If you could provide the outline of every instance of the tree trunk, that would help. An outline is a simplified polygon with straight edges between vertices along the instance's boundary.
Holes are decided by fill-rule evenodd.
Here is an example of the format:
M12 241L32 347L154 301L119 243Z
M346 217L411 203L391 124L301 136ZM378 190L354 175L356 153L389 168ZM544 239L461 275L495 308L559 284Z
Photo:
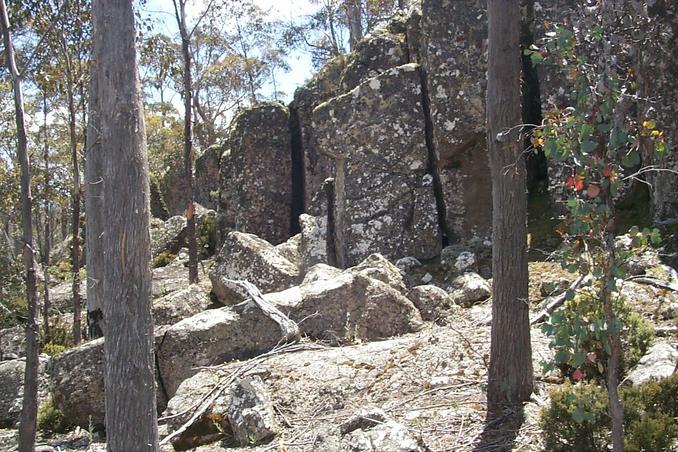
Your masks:
M24 105L20 74L16 66L12 40L9 29L9 22L7 10L4 0L0 0L0 10L7 67L11 75L15 102L15 116L17 128L17 153L21 174L21 193L22 215L23 241L22 248L23 260L26 272L26 285L28 312L25 331L26 337L26 358L23 393L23 401L19 432L19 452L32 452L35 442L38 401L37 397L39 360L38 353L38 303L33 240L31 180L31 176L24 116Z
M488 0L488 53L487 114L487 137L490 159L493 203L492 225L493 231L493 296L490 365L487 397L489 410L494 410L504 404L515 404L528 400L532 392L533 384L528 301L528 282L526 230L526 173L524 160L521 156L522 142L520 130L516 126L521 123L521 93L520 88L521 60L519 40L520 22L519 1Z
M72 286L73 308L73 340L75 345L80 344L82 336L81 329L81 306L80 289L81 281L79 272L80 268L80 191L80 183L79 162L77 145L76 116L76 111L73 88L74 83L73 79L71 58L64 44L64 49L67 71L67 78L66 83L69 118L69 136L72 164L72 181L73 185L72 190L72 246L71 253L73 273Z
M175 13L181 37L184 68L183 72L184 116L184 157L185 175L187 186L185 215L187 220L187 234L189 257L188 267L189 271L189 283L198 283L198 259L197 250L196 227L194 212L193 167L194 152L193 147L192 114L192 83L190 46L190 38L186 27L185 0L174 0Z
M43 315L43 327L44 341L49 343L50 337L50 333L49 316L50 306L49 285L50 281L48 269L50 264L51 240L51 220L49 191L50 180L49 155L47 99L45 94L43 100L43 118L44 148L43 155L45 167L45 172L44 207L45 211L44 234L44 246L42 254L42 265L44 284Z
M131 0L94 0L93 5L93 58L92 89L97 91L92 94L95 122L98 126L96 141L102 147L101 160L103 171L103 203L102 216L105 220L102 239L96 243L104 247L90 249L88 254L105 253L103 264L103 311L108 327L105 331L105 417L108 451L159 451L155 390L153 345L154 341L151 298L149 183L143 108L136 59L134 16Z
M355 50L356 45L363 38L362 27L361 0L345 0L344 6L347 18L347 22L349 31L349 46L351 51Z
M101 130L100 117L101 108L98 102L98 96L97 78L92 76L90 83L89 102L90 113L87 128L87 147L85 151L85 184L86 238L87 298L87 317L88 335L91 340L104 336L105 328L105 321L103 313L103 267L105 258L103 246L104 221L103 208L103 187L102 150L103 146L99 132Z

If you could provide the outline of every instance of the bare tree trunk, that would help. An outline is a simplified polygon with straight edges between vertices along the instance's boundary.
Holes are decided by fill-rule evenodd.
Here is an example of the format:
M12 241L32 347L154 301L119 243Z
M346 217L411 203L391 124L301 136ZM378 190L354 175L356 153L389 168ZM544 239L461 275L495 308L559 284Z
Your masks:
M521 60L519 40L520 22L519 1L488 0L488 55L487 112L487 136L490 158L493 204L493 297L490 364L487 396L488 400L488 409L492 410L506 403L515 404L528 400L532 392L533 385L528 298L528 281L526 232L526 175L524 160L521 156L522 141L520 131L516 126L521 123L521 95L520 86Z
M185 175L187 186L185 215L187 220L187 228L189 259L188 265L189 271L189 283L198 283L198 263L196 229L194 210L193 167L194 152L193 147L192 114L192 83L190 46L190 37L187 31L185 9L185 0L173 0L177 22L180 32L182 44L182 51L184 67L183 76L184 106L185 110L184 119L184 157Z
M43 118L44 148L43 155L45 167L45 174L44 207L45 211L44 234L44 246L42 256L42 265L44 284L43 315L43 329L44 339L47 343L50 339L50 333L49 316L50 306L49 285L50 281L48 269L50 264L51 240L51 225L50 202L49 193L50 195L50 186L49 149L47 115L48 117L46 94L43 97Z
M34 451L38 402L37 395L39 358L38 353L38 320L39 316L33 240L31 180L30 164L27 146L27 139L25 127L23 94L20 75L16 66L12 41L9 29L9 21L5 0L0 0L0 10L2 22L2 28L7 66L12 78L15 106L15 116L17 128L17 152L21 173L21 195L23 239L23 259L26 272L26 284L28 311L26 329L26 358L23 393L23 401L19 433L19 452L25 452Z
M72 181L73 185L72 192L72 246L71 253L73 273L72 286L73 308L74 321L73 322L73 340L75 345L80 344L82 336L81 327L81 306L80 289L81 281L79 272L80 268L80 196L81 192L80 183L79 162L77 144L76 119L76 109L74 99L72 66L71 59L64 44L64 51L67 69L67 78L66 82L68 110L69 112L69 135L72 164Z
M99 133L101 129L100 118L101 108L99 104L98 94L97 77L92 76L90 83L89 102L90 115L87 125L87 146L85 150L85 185L86 239L87 297L87 313L88 335L91 340L104 336L105 328L105 321L103 313L103 269L105 257L103 246L104 223L103 208L103 175L102 160L103 144Z
M153 345L154 339L151 309L151 274L149 183L143 108L136 59L134 16L131 0L94 0L93 5L93 58L92 89L97 90L92 95L98 145L102 146L101 159L103 171L103 201L102 218L106 219L102 240L94 242L104 247L90 249L88 255L104 252L103 269L103 309L108 327L105 332L105 415L108 451L159 451L155 390Z
M363 38L362 27L362 21L361 0L345 0L344 6L347 18L349 33L349 46L351 51L355 50L357 43Z

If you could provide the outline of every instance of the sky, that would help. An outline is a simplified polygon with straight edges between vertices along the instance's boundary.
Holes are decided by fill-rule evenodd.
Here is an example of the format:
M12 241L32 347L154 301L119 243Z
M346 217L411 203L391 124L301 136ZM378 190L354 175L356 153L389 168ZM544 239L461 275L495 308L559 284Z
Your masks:
M287 73L276 73L277 90L285 92L285 97L279 100L286 102L291 101L295 89L300 86L313 75L312 65L310 56L307 52L295 51L290 56L288 62L290 69ZM256 4L264 10L269 12L271 19L289 22L297 20L306 15L313 13L319 7L308 0L253 0ZM157 25L157 30L172 35L178 34L172 0L148 0L146 6L140 10L154 20ZM202 12L207 0L189 0L187 6L188 23ZM263 94L267 95L274 90L271 86L263 89Z

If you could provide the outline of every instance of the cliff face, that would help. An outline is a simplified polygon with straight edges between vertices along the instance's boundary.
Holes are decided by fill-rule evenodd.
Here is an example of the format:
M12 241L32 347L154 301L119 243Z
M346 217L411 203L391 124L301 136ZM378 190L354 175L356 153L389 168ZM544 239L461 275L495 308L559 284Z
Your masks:
M233 123L228 148L221 160L221 223L227 228L255 234L279 243L299 230L298 217L301 212L324 218L330 205L334 236L330 238L341 265L350 265L377 251L395 259L407 255L425 259L437 255L442 245L458 242L481 248L491 236L491 188L485 131L486 18L484 1L423 0L421 8L394 16L389 23L364 38L353 53L332 59L313 79L298 89L289 107L278 106L280 121L266 117L267 107L259 106L241 114ZM663 100L650 105L666 133L668 148L674 147L676 128L668 113L675 110L675 80L669 75L676 60L645 52L634 64L654 76L643 83L652 84ZM544 106L567 95L567 84L554 68L541 67L526 78L524 90L531 94L532 116L539 117L539 98ZM664 172L649 176L653 184L648 201L654 221L665 222L678 217L676 174ZM545 7L535 4L527 16L523 42L543 35L542 24L547 17L553 22L573 21L573 2L561 1ZM662 24L656 37L657 49L673 38L676 27L674 7L660 2L648 13ZM322 184L328 178L334 178L334 189L329 200ZM675 156L665 158L664 167L676 169ZM559 185L553 182L548 190L557 202ZM548 174L555 176L562 168L549 162ZM529 164L531 170L545 173L531 178L546 178L545 170Z

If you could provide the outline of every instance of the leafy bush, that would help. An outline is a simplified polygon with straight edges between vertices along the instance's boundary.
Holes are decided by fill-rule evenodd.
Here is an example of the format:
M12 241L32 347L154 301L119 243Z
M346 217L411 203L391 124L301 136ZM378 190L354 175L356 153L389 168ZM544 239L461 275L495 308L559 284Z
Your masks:
M608 450L610 445L609 416L606 390L593 381L574 384L568 382L551 392L551 405L542 411L540 424L543 431L546 451L592 451ZM655 451L672 450L678 440L678 429L676 421L678 414L678 403L674 395L678 392L678 373L668 378L647 383L636 388L623 387L620 393L624 408L624 421L626 434L625 445L627 451Z
M67 347L63 345L50 342L46 342L48 343L43 344L41 348L41 352L50 356L55 356L60 354L67 350Z
M218 236L218 231L216 218L212 216L206 215L197 228L197 239L198 247L203 256L208 256L213 255L216 251Z
M37 425L40 430L46 433L62 433L66 431L69 426L62 412L56 407L52 398L50 396L44 404L40 406L37 415Z
M68 323L53 319L50 323L50 333L49 338L44 336L44 331L41 327L40 334L41 352L52 356L62 353L73 346L72 327Z
M175 258L177 256L169 251L163 251L153 258L152 266L155 268L163 267L169 265Z
M544 333L551 338L550 347L555 350L555 364L563 374L577 380L582 378L604 380L610 351L607 338L608 327L603 320L602 304L595 301L591 292L584 292L571 299L559 310L552 314L548 322L541 327ZM621 330L623 357L620 367L620 374L622 378L630 368L634 367L652 344L654 337L654 330L650 323L627 307L622 297L618 297L615 303L615 309L618 315L619 325L612 326ZM547 364L548 369L554 364Z

